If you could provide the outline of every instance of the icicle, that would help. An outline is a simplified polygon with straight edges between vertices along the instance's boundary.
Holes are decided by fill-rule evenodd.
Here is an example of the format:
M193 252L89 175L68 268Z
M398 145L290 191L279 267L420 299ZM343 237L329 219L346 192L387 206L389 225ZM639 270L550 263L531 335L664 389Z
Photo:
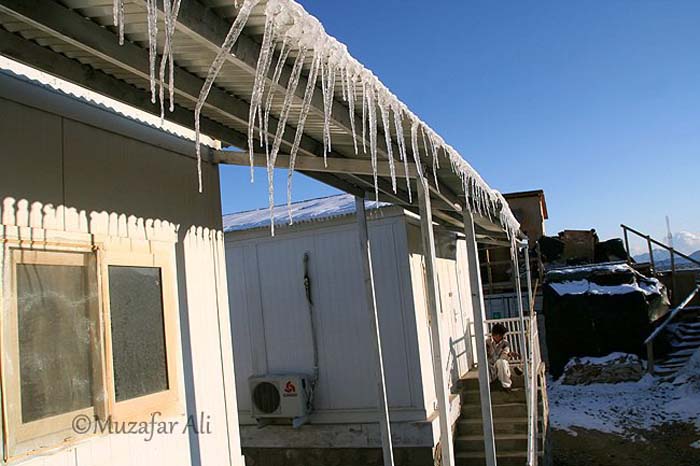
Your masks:
M158 15L157 0L147 0L147 23L149 46L149 74L151 98L151 103L156 103L156 74L155 70L157 57L157 44L158 22Z
M366 145L366 109L367 105L366 94L366 84L364 80L362 80L362 104L363 102L362 111L362 141L363 151L366 155L367 152Z
M382 125L385 137L385 141L387 152L387 157L389 162L390 174L392 185L392 189L395 194L397 191L395 169L390 128L388 110L384 101L380 100L379 103L380 113L382 120Z
M279 81L291 48L287 46L287 40L285 39L282 44L274 71L271 84L269 88L265 104L264 113L263 124L266 154L269 154L269 119L270 117L272 104L275 96Z
M200 141L200 120L201 110L207 98L212 86L233 46L238 38L246 23L253 7L260 2L258 0L245 0L226 37L209 69L207 77L200 92L195 108L195 139L198 169L199 192L202 192L201 152Z
M353 76L348 79L348 105L351 128L354 148L355 154L358 154L358 148L356 132L355 116L355 77Z
M324 158L324 164L327 164L327 154L332 150L331 143L331 138L330 123L334 98L334 94L336 70L335 64L330 61L334 58L330 56L326 64L322 69L322 79L323 83L322 87L324 107L324 132L323 130L324 148L323 154Z
M169 33L168 62L169 60L169 111L174 112L174 40L174 36L181 3L181 0L173 0L171 11L171 17L170 21L171 29Z
M172 113L174 109L174 85L173 38L178 14L180 6L180 0L174 0L171 4L171 0L163 0L163 7L165 19L165 32L164 49L160 64L159 73L159 93L161 117L161 125L163 124L165 111L164 109L165 105L164 93L166 64L169 67L169 75L168 79L169 95L170 104L169 109Z
M418 143L418 122L414 120L411 126L411 137L412 153L417 172L418 172L418 177L422 180L423 176Z
M434 135L429 133L429 141L431 146L432 158L432 168L434 179L436 190L440 193L437 175L437 170L439 169L438 160L438 152L435 144Z
M402 121L402 114L400 108L396 107L393 110L395 129L397 136L397 141L399 149L399 155L404 167L404 173L409 199L409 203L412 203L412 193L410 181L408 163Z
M316 86L321 60L321 56L316 52L312 63L298 120L297 125L294 142L290 152L290 156L287 183L287 205L290 225L292 221L291 207L292 181L296 157L298 152L305 124L310 108L311 103Z
M307 52L306 47L302 47L294 63L286 91L285 97L271 152L267 163L268 177L269 206L271 221L271 232L274 237L274 169L277 157L288 118L291 110L292 104L300 79Z
M376 201L379 202L378 192L377 159L377 125L376 106L374 88L370 87L367 97L367 101L369 124L370 150L371 154L371 161L372 167Z
M124 0L113 0L113 20L114 26L118 29L119 45L124 45Z
M248 143L250 166L251 182L253 181L254 175L254 143L255 121L257 115L259 119L260 144L268 138L263 133L262 103L265 81L267 77L273 54L274 47L273 38L275 27L275 17L279 12L279 1L273 0L268 3L265 11L266 15L263 38L260 53L258 58L254 81L249 108ZM269 151L266 150L266 154L269 162Z
M341 68L340 66L341 84L341 88L342 96L343 100L347 102L347 88L346 90L347 82L347 67L343 66Z

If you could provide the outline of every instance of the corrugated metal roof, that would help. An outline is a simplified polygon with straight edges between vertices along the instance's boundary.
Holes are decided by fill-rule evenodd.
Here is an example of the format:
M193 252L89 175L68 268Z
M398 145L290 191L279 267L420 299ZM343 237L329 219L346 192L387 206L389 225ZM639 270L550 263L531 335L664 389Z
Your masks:
M120 47L113 23L113 0L43 0L38 7L33 1L15 0L0 0L0 53L152 113L159 113L159 105L150 103L149 95L148 32L145 0L125 0L125 43ZM192 114L198 95L212 62L238 11L236 0L183 1L174 36L175 86L176 112L166 116L172 121L192 128L194 121ZM261 0L254 9L231 54L227 55L223 68L202 111L202 132L238 148L246 146L248 127L248 110L266 15L267 0ZM436 221L458 228L462 221L461 205L465 205L464 184L460 174L467 170L475 175L473 185L467 186L470 206L477 208L478 190L485 189L492 204L477 221L486 235L499 236L499 232L488 226L499 223L508 229L518 225L500 193L490 189L463 159L451 162L443 153L439 165L433 163L429 148L420 142L421 160L428 172L430 181L436 180L431 196ZM330 123L334 151L328 156L369 160L369 155L354 152L350 118L342 87L336 80ZM300 153L311 157L323 154L324 111L320 87L318 83L305 127ZM374 190L373 177L349 173L322 174L308 173L314 178L350 192L370 192ZM391 179L379 177L380 197L414 211L418 210L405 185L400 181L394 193ZM292 42L288 61L277 93L272 101L271 116L279 119L286 84L293 60L299 53L299 45ZM301 82L292 103L292 114L300 111L304 90ZM411 143L410 127L407 123L401 136L409 148ZM285 134L282 147L291 148L294 134ZM163 51L164 35L161 27L158 34L159 54ZM306 78L311 61L311 56L304 62L303 82ZM391 128L384 128L379 118L379 131L396 132Z
M275 206L272 213L272 217L276 226L295 225L323 221L353 215L356 211L355 196L348 194L340 194L331 196L292 203L289 210L286 204ZM271 216L269 209L263 208L249 211L227 214L223 218L224 232L242 231L260 228L269 228ZM392 205L387 203L365 200L365 206L367 210L373 210Z

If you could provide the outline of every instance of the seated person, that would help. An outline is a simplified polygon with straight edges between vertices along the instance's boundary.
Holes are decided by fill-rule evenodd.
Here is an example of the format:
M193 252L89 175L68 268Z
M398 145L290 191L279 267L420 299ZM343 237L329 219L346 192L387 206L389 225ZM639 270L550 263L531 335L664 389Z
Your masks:
M490 382L492 383L498 380L502 389L509 391L512 385L510 366L508 360L510 353L510 346L505 337L507 330L504 325L497 323L491 328L491 337L486 340L487 355L489 364L489 368Z

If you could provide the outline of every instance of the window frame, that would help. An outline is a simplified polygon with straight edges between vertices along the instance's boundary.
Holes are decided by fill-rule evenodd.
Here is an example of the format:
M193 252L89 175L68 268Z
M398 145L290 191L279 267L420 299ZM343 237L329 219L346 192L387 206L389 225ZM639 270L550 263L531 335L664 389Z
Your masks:
M171 259L159 254L113 252L106 250L103 254L100 262L102 281L102 297L104 318L105 352L109 412L113 421L139 421L150 417L151 413L158 411L163 415L173 415L178 408L179 392L179 373L176 355L179 334L178 321L176 283ZM168 389L139 397L117 402L116 397L112 345L111 312L109 296L109 266L142 267L159 268L161 273L161 296Z
M97 235L83 235L75 242L63 232L42 231L41 240L26 240L4 236L0 240L8 278L0 284L0 293L7 305L0 301L0 414L1 440L4 450L0 459L8 463L65 446L90 437L110 434L90 432L81 435L73 431L72 420L79 415L115 422L138 422L150 419L154 412L165 418L183 413L180 370L181 351L180 344L179 310L174 241L101 237L97 243ZM19 319L17 297L17 264L34 263L44 265L83 265L87 267L88 280L96 286L97 296L90 310L90 349L92 365L92 407L24 423L21 418L21 383L19 367ZM167 390L120 402L115 399L109 299L109 278L108 269L109 265L159 268L161 275L161 291L166 365L168 385Z

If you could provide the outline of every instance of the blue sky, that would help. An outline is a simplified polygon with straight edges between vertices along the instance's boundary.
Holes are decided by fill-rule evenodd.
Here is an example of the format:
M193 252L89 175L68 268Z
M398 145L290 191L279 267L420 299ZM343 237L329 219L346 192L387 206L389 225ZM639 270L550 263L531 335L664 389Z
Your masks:
M597 228L602 238L619 235L619 223L626 223L660 237L665 233L665 215L670 215L673 229L700 233L700 1L604 0L571 2L534 0L489 1L305 0L301 3L325 25L326 31L348 45L350 52L374 73L417 114L454 146L484 177L491 186L504 192L544 188L550 216L547 226L550 235L564 228ZM265 206L267 201L264 171L259 171L251 191L246 168L225 167L222 193L224 213ZM297 174L294 187L294 200L334 193L331 189ZM278 172L278 202L285 202L285 172Z

